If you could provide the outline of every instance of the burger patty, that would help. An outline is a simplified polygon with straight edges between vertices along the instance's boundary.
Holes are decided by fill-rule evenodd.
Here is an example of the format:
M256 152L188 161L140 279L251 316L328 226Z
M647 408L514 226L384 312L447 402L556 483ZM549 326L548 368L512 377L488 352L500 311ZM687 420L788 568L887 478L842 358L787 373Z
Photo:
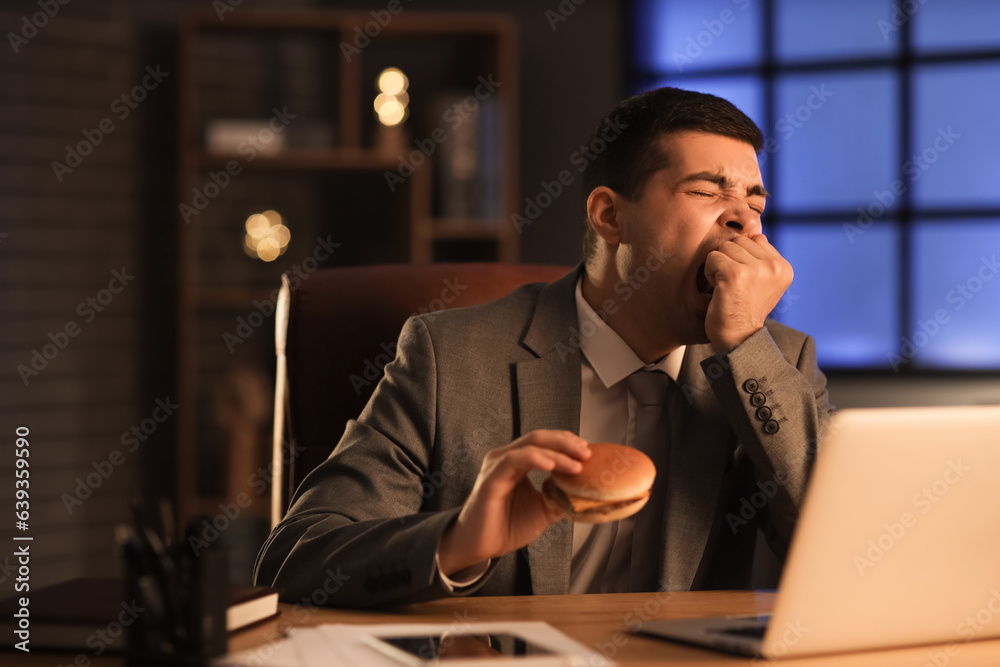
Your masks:
M569 495L549 480L545 481L544 485L550 497L563 509L577 513L589 512L600 513L606 513L624 507L648 496L648 491L633 498L620 501L607 501L593 500Z

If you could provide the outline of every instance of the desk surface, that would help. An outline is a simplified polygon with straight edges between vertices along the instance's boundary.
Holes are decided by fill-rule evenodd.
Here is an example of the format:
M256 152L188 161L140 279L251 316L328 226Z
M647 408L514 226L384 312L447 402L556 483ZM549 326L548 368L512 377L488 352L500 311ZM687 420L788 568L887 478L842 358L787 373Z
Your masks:
M709 666L765 663L632 634L628 629L649 618L680 618L730 614L767 613L773 604L774 594L741 591L652 593L561 596L452 598L379 612L309 608L283 604L281 616L232 634L229 645L230 652L255 649L266 655L270 645L279 640L284 628L331 623L430 622L532 620L546 621L579 642L623 666L660 664ZM949 655L943 645L775 662L778 666L896 667L903 666L960 667L1000 665L1000 640L958 644ZM9 663L12 653L6 651L0 658L0 664L72 666L74 655L34 653ZM110 656L89 661L95 667L124 664L120 656Z

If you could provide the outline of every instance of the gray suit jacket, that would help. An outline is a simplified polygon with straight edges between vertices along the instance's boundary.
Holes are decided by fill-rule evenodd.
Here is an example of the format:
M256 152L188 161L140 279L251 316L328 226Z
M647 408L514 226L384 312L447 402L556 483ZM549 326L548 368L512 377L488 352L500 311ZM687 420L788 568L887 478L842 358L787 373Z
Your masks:
M528 285L490 304L412 317L401 331L397 354L358 420L351 420L330 458L310 474L296 492L289 512L264 544L255 567L256 582L283 588L282 600L317 605L360 607L415 602L450 595L435 566L436 544L470 493L485 452L536 428L579 430L581 392L581 358L574 292L580 268L554 283ZM671 450L667 475L660 475L652 497L665 505L665 527L643 524L643 511L636 516L636 531L647 531L662 576L655 586L663 590L749 588L757 528L763 531L776 554L782 557L792 533L817 445L830 414L825 379L816 364L813 339L770 320L767 326L725 357L714 356L707 345L688 346L678 380L682 393L671 405ZM499 595L567 593L571 558L572 522L556 523L526 548L495 560L485 578L462 594ZM539 486L544 474L536 471L531 480Z

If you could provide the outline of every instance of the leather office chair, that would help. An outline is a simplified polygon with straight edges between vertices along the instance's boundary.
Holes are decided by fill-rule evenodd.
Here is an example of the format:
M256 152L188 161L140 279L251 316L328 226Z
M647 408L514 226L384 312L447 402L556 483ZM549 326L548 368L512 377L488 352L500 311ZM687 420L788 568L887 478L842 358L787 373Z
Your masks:
M482 263L455 264L387 265L322 269L304 279L284 274L277 307L276 326L277 373L272 457L274 462L271 511L271 527L282 519L294 491L308 472L326 459L342 435L347 420L358 417L382 375L382 367L394 357L395 342L406 318L415 313L485 303L530 282L550 282L566 274L571 267Z

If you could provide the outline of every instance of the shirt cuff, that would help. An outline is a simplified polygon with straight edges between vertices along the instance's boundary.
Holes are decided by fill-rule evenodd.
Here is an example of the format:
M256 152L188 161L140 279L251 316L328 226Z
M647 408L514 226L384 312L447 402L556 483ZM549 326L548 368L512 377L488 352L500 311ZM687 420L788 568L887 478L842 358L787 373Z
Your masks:
M442 572L440 565L439 555L436 551L435 556L435 563L442 581L449 592L458 592L463 588L476 584L483 577L490 567L491 559L464 569L455 573L449 577Z

